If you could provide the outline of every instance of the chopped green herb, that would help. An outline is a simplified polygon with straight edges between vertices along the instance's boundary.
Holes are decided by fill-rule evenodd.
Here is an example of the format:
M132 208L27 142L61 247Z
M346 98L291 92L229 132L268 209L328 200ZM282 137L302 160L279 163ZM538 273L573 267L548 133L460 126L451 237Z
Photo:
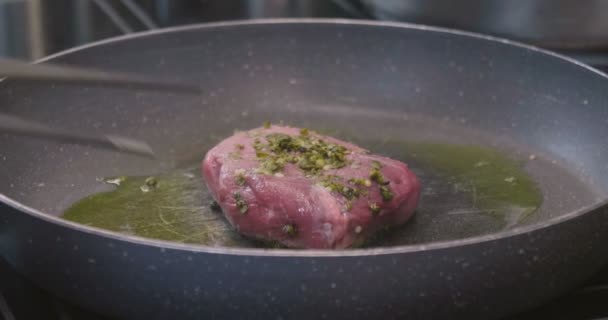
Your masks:
M144 180L144 184L140 186L140 190L145 193L146 193L158 187L158 180L154 177L149 177Z
M256 151L256 157L259 158L265 158L269 156L269 154L265 152L260 151Z
M348 181L348 183L356 185L363 185L363 179L351 178Z
M147 186L152 188L157 186L158 184L158 180L154 177L149 177L145 179L145 183Z
M327 142L324 140L310 135L308 131L303 131L306 133L299 136L292 136L282 133L274 133L266 135L267 145L258 140L254 140L254 148L257 152L257 157L261 162L261 172L272 174L283 169L285 163L291 163L295 164L308 175L318 175L320 172L332 169L339 169L349 164L345 156L351 152L343 146Z
M393 196L394 196L392 192L388 186L382 185L384 186L380 186L380 191L383 201L388 201L392 200Z
M347 201L345 204L345 211L349 211L351 210L353 206L352 201Z
M275 158L269 157L268 159L263 162L262 161L262 165L259 169L260 174L261 173L268 174L274 174L283 169L284 167L284 163L282 163Z
M377 216L380 212L380 207L375 203L370 203L369 206L371 212L373 216Z
M346 157L352 152L342 145L329 142L312 134L308 129L302 128L299 136L293 136L283 133L271 133L265 136L266 144L256 137L253 147L256 151L256 157L260 164L256 172L280 177L284 175L280 172L290 163L296 165L307 177L316 178L320 185L326 188L331 192L335 192L343 196L348 200L360 197L364 192L361 187L371 187L371 179L351 179L347 182L355 186L348 186L343 178L329 174L325 174L325 171L342 168L352 163ZM375 181L384 181L378 171L378 176ZM374 167L379 168L381 164L377 163Z
M381 174L379 170L374 168L374 169L371 170L370 175L369 177L371 181L378 182L376 183L380 184L384 183L384 178L382 174Z
M381 163L379 161L375 160L373 160L372 162L371 160L371 165L372 169L378 170L381 169Z
M355 185L369 187L371 186L371 181L368 179L352 178L348 180L348 182Z
M372 169L369 176L370 180L377 183L381 185L385 185L389 184L389 181L385 179L380 170L379 166L379 162L373 160L372 165Z
M347 187L343 187L340 193L346 198L346 199L351 200L354 198L358 198L360 194L358 190L353 188Z
M246 214L249 208L248 204L247 203L239 192L237 192L233 195L236 202L235 204L236 206L239 210L241 214Z
M297 163L298 167L303 170L306 171L312 171L313 168L314 170L314 166L308 159L304 158L300 158Z
M341 178L335 175L327 175L322 177L320 184L332 192L336 192L344 196L347 200L351 200L355 198L359 198L362 193L361 189L346 186L340 182Z
M271 123L270 121L266 121L263 123L263 127L266 129L269 129L271 127Z
M287 224L282 227L282 231L286 234L291 237L295 237L297 234L297 229L295 225L293 224Z
M289 152L294 146L292 143L292 139L289 135L281 133L273 133L266 136L268 142L268 146L271 151L276 153L283 152Z
M321 186L322 186L328 189L333 192L338 192L342 190L344 186L340 183L337 181L338 177L334 175L325 175L327 176L323 176L320 182Z
M238 169L234 171L235 175L235 183L240 186L242 186L244 185L246 181L245 176L245 170L243 169Z
M320 168L318 167L323 168L325 168L326 164L325 165L325 160L324 160L321 158L317 158L314 163L315 167Z

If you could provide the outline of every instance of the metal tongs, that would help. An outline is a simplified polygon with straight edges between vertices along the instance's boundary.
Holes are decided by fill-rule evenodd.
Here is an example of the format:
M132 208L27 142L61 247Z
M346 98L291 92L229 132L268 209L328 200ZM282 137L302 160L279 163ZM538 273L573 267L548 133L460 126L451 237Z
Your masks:
M197 94L201 92L201 87L191 84L160 80L124 73L109 72L49 64L32 64L20 60L0 58L0 76L16 80L41 81L52 81L75 85L91 84L132 89L142 89ZM0 132L50 139L68 143L85 144L143 156L154 157L153 151L146 142L114 135L84 135L46 126L40 123L5 114L0 113Z
M53 81L76 85L91 84L132 89L142 89L184 93L190 93L197 94L201 92L201 87L192 84L161 80L126 73L110 72L66 66L62 66L48 63L34 64L19 60L4 58L0 58L0 76L7 77L11 79L37 81Z
M0 132L53 140L67 143L88 145L146 157L154 158L154 152L146 142L116 135L105 134L93 135L87 135L79 134L60 129L49 127L43 124L29 120L6 114L0 112Z

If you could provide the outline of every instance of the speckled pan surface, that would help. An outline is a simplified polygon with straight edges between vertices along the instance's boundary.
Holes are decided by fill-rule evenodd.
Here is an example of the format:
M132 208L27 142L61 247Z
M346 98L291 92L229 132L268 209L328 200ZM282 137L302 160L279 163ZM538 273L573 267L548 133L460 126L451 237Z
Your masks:
M7 81L0 84L0 108L4 111L83 132L109 132L143 138L164 156L158 163L96 150L4 136L0 137L0 190L3 202L0 213L0 253L36 283L84 306L113 315L154 318L241 318L359 318L450 317L495 318L535 305L573 285L608 260L603 244L608 240L605 200L608 193L608 148L603 140L608 134L608 83L605 76L580 64L546 52L492 38L412 25L324 20L277 20L248 23L225 23L178 28L103 42L51 57L56 62L144 73L170 79L197 82L207 89L202 97L52 85L45 86ZM525 168L540 184L546 199L537 217L520 226L501 231L466 236L447 227L435 229L437 235L449 233L449 238L430 235L418 244L343 251L297 251L193 246L135 238L77 225L52 217L83 196L101 190L94 178L123 174L151 174L202 158L208 148L237 129L254 128L267 119L302 125L338 129L345 134L378 138L407 137L414 140L487 145L524 159L533 152L540 159Z

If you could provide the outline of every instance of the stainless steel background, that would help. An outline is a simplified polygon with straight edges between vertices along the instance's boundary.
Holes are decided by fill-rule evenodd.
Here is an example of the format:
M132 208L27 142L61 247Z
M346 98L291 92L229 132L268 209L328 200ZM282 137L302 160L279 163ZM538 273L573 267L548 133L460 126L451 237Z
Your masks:
M556 49L600 50L608 48L608 1L600 0L587 0L583 1L571 0L466 0L455 1L434 0L362 0L375 18L430 24L453 28L473 31L505 37Z
M136 32L172 26L213 21L277 17L353 17L344 8L333 1L321 0L302 1L288 0L224 0L220 1L202 0L0 0L0 56L7 56L34 59L75 46L102 39Z
M96 40L133 32L185 24L225 20L279 17L332 17L362 19L394 20L440 26L496 35L566 52L590 63L608 65L608 58L601 53L608 48L608 2L604 0L579 1L575 0L463 0L459 1L429 0L226 0L219 1L205 0L0 0L0 55L35 59L71 47Z

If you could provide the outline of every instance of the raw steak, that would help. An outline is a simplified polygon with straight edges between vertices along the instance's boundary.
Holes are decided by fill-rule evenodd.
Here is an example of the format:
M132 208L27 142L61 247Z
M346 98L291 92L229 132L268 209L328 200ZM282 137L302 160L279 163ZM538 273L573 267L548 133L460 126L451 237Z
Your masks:
M241 234L257 239L275 241L288 247L301 248L345 248L358 245L382 228L404 224L413 214L418 202L420 187L418 179L404 163L385 157L371 154L358 146L304 129L282 126L266 125L260 128L238 133L226 139L207 152L202 164L202 173L208 188L230 222Z

